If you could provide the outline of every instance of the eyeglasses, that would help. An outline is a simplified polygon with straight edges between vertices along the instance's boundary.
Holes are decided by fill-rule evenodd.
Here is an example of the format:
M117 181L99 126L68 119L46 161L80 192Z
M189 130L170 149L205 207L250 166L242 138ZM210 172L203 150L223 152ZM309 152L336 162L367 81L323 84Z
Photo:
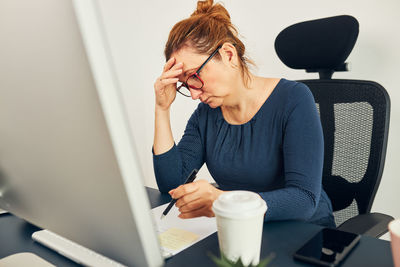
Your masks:
M197 70L196 72L191 75L187 78L186 82L178 82L177 85L177 91L181 94L187 97L191 97L190 89L199 90L203 88L204 84L203 80L199 77L200 72L207 62L209 62L212 58L218 51L221 47L221 45L216 48L216 49L205 61Z

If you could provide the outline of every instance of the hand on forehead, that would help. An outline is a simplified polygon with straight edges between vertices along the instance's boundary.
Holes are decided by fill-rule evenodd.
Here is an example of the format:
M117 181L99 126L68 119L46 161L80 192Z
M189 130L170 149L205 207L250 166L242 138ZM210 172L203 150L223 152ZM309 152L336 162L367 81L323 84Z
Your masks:
M185 46L171 55L171 57L175 57L176 63L183 63L183 70L182 74L180 78L183 78L195 72L207 58L207 55L201 55L197 53L194 49L188 46Z

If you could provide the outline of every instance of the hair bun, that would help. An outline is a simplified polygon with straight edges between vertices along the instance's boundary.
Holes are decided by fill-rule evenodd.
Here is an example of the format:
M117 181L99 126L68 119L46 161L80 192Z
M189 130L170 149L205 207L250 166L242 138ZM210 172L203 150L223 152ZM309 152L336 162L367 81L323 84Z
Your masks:
M230 16L228 12L222 5L218 3L214 5L213 0L207 0L203 1L198 1L197 3L197 7L196 11L190 16L207 16L208 18L212 18L222 22L226 24L230 24Z
M208 0L204 1L198 1L197 3L197 7L196 11L191 15L193 16L198 15L207 14L209 10L213 7L213 0Z

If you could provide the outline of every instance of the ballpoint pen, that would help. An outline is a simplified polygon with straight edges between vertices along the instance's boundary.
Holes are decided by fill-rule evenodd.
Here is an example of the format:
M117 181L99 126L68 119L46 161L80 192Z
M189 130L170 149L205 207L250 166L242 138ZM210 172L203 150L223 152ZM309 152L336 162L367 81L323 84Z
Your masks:
M196 177L196 175L198 171L197 169L194 169L189 175L184 183L185 184L187 184L193 182ZM163 219L168 213L174 204L176 203L177 199L172 199L168 206L167 207L163 212L160 219Z

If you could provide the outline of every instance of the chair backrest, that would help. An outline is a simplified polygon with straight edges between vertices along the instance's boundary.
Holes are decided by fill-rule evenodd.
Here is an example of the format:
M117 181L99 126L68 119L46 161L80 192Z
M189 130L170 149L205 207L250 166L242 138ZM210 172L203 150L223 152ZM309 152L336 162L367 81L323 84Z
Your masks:
M300 81L307 85L313 93L320 116L323 129L325 146L323 173L323 187L332 201L336 225L338 225L355 215L369 213L382 176L385 158L389 126L390 108L390 99L385 89L376 82L356 80L331 79L332 74L336 71L347 71L345 60L353 48L358 35L358 23L355 18L348 16L333 17L299 23L288 27L279 34L275 42L275 47L278 55L285 64L292 68L299 69L304 69L308 72L319 72L321 79Z

